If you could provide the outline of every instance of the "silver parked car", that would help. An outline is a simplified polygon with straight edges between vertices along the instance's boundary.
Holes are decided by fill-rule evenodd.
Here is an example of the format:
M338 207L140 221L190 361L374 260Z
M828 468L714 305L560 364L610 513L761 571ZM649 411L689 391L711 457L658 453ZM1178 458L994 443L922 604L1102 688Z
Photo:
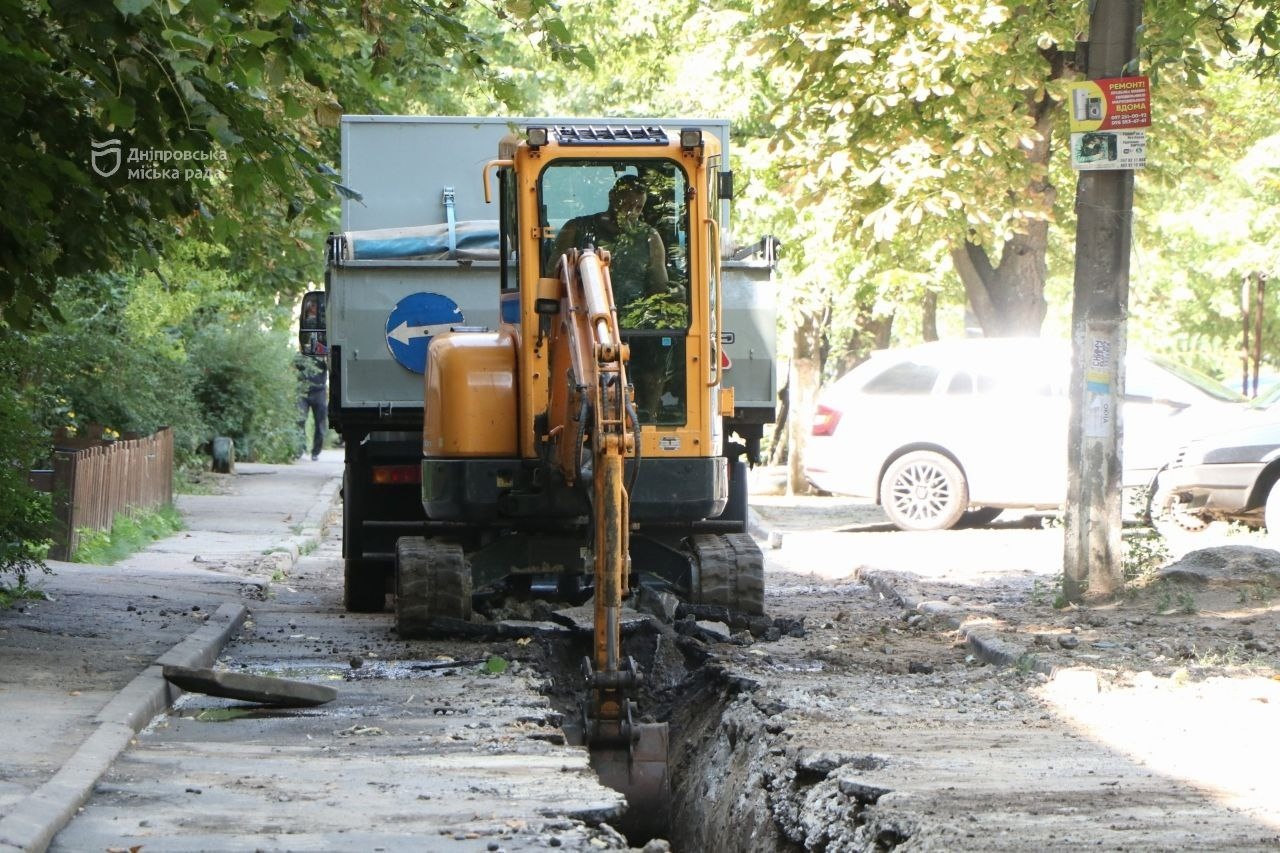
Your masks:
M820 395L804 463L807 479L820 490L876 500L900 529L929 530L989 522L1004 508L1050 509L1062 506L1066 493L1066 450L1069 413L1070 343L1041 339L1009 338L942 341L878 353L823 390ZM1165 361L1131 352L1126 361L1126 394L1123 412L1125 485L1145 487L1182 442L1242 408L1244 399L1215 381Z
M1189 442L1178 450L1167 467L1159 473L1151 511L1158 520L1170 519L1186 530L1199 531L1215 520L1238 521L1253 527L1265 527L1269 533L1280 533L1280 404L1280 387L1251 405L1234 423L1233 428L1214 432Z

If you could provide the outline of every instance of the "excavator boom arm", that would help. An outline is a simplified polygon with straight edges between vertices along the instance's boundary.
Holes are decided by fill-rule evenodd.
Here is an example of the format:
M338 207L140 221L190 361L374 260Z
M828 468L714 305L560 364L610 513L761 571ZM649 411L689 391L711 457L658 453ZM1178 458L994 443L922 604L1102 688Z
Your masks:
M566 424L557 432L562 438L558 459L563 474L572 482L578 477L582 451L577 436L583 436L591 458L592 549L595 589L594 653L592 718L603 723L625 718L627 678L622 675L620 617L623 595L629 582L628 558L629 504L624 478L626 456L633 450L626 371L628 350L621 342L608 267L608 252L570 250L559 263L564 306L558 331L567 337L565 349L552 347L552 352L568 352L578 400L572 400L565 412L589 418L584 428Z

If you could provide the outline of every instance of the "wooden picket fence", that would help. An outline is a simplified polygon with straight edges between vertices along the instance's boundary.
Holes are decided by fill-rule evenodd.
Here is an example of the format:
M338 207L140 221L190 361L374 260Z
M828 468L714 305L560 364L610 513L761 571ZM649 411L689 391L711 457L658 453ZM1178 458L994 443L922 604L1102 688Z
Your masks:
M173 499L173 432L166 427L149 436L110 441L93 438L68 439L64 436L55 437L52 472L32 472L32 484L52 492L56 525L54 544L50 552L51 559L68 560L78 547L79 530L109 530L119 514L171 504Z

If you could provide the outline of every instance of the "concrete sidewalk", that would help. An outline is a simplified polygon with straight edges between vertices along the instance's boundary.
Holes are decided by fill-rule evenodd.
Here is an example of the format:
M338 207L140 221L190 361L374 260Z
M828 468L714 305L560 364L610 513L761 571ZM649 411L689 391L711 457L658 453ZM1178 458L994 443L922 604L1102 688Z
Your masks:
M238 464L234 475L214 475L214 494L180 495L176 501L186 529L111 567L51 562L52 574L29 578L50 597L0 612L0 725L8 734L0 760L0 850L42 850L85 800L96 782L136 733L178 696L161 676L162 665L209 666L246 616L245 601L262 600L271 584L320 541L336 502L342 471L342 451L326 450L319 461L286 465Z

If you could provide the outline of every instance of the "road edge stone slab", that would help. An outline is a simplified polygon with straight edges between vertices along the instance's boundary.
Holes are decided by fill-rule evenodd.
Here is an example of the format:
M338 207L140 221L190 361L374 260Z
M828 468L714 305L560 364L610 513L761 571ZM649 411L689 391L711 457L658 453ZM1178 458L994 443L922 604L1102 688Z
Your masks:
M1040 673L1052 679L1061 671L1060 667L1039 658L1024 645L1006 640L985 624L970 624L964 611L945 602L926 598L909 578L894 572L860 567L854 571L854 578L880 593L897 601L905 607L927 615L942 618L962 635L975 655L986 662L1002 666L1024 665L1031 671Z
M295 528L296 534L277 544L273 550L258 561L256 573L264 576L258 581L264 594L269 590L272 582L269 577L276 571L286 573L292 569L301 557L313 549L322 541L329 526L329 517L336 503L341 485L341 477L332 477L320 488L317 498L308 509L302 520Z
M168 708L180 693L163 679L162 666L166 663L193 666L209 666L234 633L241 627L247 615L246 608L238 604L222 604L202 627L193 632L157 659L108 702L95 718L98 728L73 754L51 779L13 807L12 811L0 821L0 850L44 851L57 833L68 823L118 756L125 750L136 733L158 714Z

